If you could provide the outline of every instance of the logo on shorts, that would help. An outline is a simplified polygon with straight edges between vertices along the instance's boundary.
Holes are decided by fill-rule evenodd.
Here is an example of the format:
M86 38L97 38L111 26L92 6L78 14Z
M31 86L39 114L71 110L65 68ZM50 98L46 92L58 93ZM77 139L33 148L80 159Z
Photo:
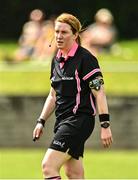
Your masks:
M55 140L53 142L54 145L57 145L61 147L62 148L64 148L65 142L62 143L62 142Z

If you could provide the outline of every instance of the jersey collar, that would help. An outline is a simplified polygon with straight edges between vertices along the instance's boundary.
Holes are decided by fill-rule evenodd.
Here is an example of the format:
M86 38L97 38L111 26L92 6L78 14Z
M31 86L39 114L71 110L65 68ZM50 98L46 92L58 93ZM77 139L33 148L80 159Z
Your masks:
M75 41L74 43L67 55L67 58L66 56L65 61L70 57L73 57L75 54L77 50L78 46L78 45ZM61 50L58 50L56 57L56 58L60 58L62 55L62 54Z

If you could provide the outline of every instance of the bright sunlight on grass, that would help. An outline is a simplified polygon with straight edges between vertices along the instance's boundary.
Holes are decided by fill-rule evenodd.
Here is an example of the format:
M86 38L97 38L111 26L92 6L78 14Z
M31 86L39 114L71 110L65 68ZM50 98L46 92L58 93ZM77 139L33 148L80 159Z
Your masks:
M10 42L2 42L0 45L0 62L1 60L0 67L0 94L3 95L34 95L32 96L39 95L44 95L48 93L50 86L50 66L51 60L47 60L44 62L34 61L30 61L17 64L12 64L4 62L4 53L11 55L16 48L17 44ZM113 48L112 53L108 54L104 53L99 57L99 63L103 72L104 76L105 84L107 95L113 95L134 96L138 95L138 45L137 47L138 41L134 40L132 41L124 41L120 42Z
M84 160L85 174L85 178L100 179L106 179L104 178L113 179L127 179L138 178L138 151L104 151L106 150L100 151L87 150L85 151ZM32 178L37 179L44 178L42 177L41 168L41 161L46 150L38 149L1 149L0 152L0 178L3 179L17 179L15 178L22 179L30 179ZM64 174L63 169L62 168L62 176L63 178L67 177Z

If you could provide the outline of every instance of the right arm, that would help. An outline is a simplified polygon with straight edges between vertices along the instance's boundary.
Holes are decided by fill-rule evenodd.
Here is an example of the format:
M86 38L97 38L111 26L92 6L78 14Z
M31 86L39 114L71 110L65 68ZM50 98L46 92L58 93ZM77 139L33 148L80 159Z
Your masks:
M40 115L39 119L42 119L46 121L50 116L53 112L55 108L56 96L56 94L55 90L51 87L49 94L45 102L44 106ZM33 140L39 139L43 132L43 125L41 123L37 123L35 128L33 132Z
M55 108L56 95L55 91L51 86L50 92L45 102L43 109L39 118L41 118L45 120L46 121L53 112Z

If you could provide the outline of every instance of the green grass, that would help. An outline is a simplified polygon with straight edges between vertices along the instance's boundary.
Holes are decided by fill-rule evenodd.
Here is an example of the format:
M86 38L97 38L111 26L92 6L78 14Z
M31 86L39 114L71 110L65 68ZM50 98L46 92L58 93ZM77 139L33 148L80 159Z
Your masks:
M27 73L21 72L11 72L13 73L6 72L2 72L0 78L0 91L2 95L45 95L48 93L50 86L49 73L41 72L38 73L34 72L25 72Z
M138 61L138 40L131 40L127 41L121 41L117 43L117 44L113 46L111 53L105 53L100 55L99 57L101 61L110 61L108 62L114 61L112 62L121 61L131 61L129 62L134 61Z
M12 56L14 52L18 46L17 42L15 41L0 41L0 61L2 61L3 60L5 56Z
M17 44L12 42L0 42L0 57L1 61L0 66L0 95L31 95L35 96L40 95L44 95L48 93L50 86L50 82L49 78L50 74L50 60L47 60L44 62L33 61L16 64L12 64L2 61L4 56L1 55L6 52L9 56L13 53L17 46ZM130 96L138 96L138 40L134 40L132 41L125 41L119 42L117 46L113 49L112 53L108 54L104 53L98 57L101 68L103 72L104 76L106 91L107 95L116 95L121 96L119 95Z
M138 94L138 73L131 73L131 76L130 73L104 73L105 79L105 85L106 93L109 95L126 96L137 96Z
M6 64L1 64L0 71L0 94L3 95L43 95L47 94L50 88L50 61L45 62L47 63L29 62L25 62L21 64L8 65Z
M0 94L3 95L35 95L33 96L40 95L46 95L48 92L50 88L50 66L49 64L25 63L24 64L20 64L8 66L3 65L3 68L1 65L0 74ZM105 61L106 62L100 62L104 77L106 92L109 95L137 96L138 94L138 63L136 62L132 62L131 64L127 63L117 62L109 62L109 63Z
M110 179L129 179L138 178L138 151L104 151L106 150L100 151L95 151L87 150L84 156L85 178L87 178L98 179L96 178L103 179L107 178ZM32 179L38 179L42 178L41 167L41 161L45 152L44 150L40 149L8 149L0 149L0 178L3 179ZM66 178L63 169L61 170L62 178Z

